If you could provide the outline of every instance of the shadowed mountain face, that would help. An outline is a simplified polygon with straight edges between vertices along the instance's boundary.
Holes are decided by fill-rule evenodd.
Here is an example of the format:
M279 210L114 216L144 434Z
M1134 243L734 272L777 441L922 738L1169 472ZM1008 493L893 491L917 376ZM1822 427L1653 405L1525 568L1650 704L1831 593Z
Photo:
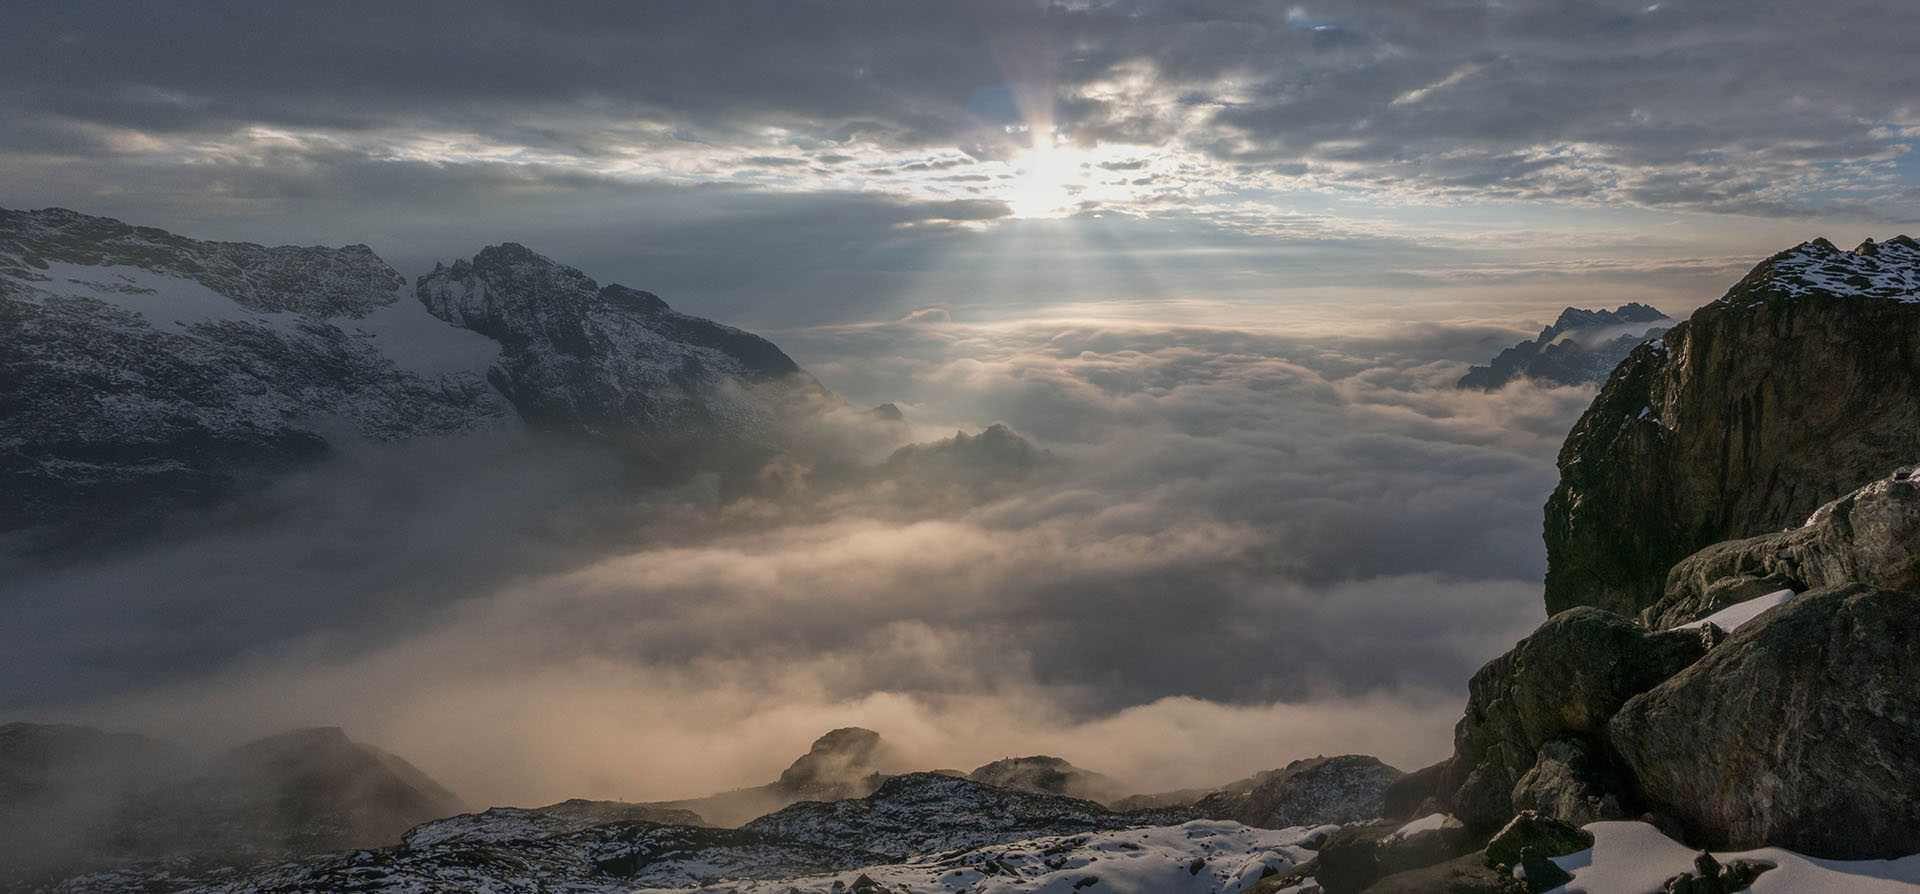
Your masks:
M384 441L529 428L616 446L668 476L698 469L733 471L779 450L786 421L819 409L831 396L779 349L759 336L676 312L652 294L595 280L514 243L498 245L421 277L414 287L366 247L276 247L195 240L61 209L0 211L0 409L1 530L138 516L219 497L244 476L311 461L352 440Z
M297 730L245 744L196 767L182 751L144 737L73 727L15 723L0 728L0 825L11 833L0 837L0 859L14 872L0 882L16 883L37 873L168 858L246 862L286 854L302 854L394 844L409 827L463 810L458 798L404 759L349 739L338 727Z
M1611 311L1565 308L1553 324L1543 329L1538 337L1503 350L1488 365L1472 367L1457 383L1458 388L1493 391L1515 380L1528 379L1551 385L1576 385L1602 381L1634 347L1663 332L1672 319L1646 304L1630 303Z

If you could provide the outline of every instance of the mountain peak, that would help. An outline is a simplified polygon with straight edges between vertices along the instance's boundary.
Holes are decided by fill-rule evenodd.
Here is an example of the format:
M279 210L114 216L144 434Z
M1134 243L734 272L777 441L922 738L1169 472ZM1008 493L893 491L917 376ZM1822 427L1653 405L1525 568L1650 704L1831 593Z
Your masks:
M1843 250L1821 236L1780 252L1760 264L1719 301L1724 304L1752 304L1772 298L1795 298L1809 296L1884 298L1920 303L1920 243L1903 234L1878 243L1869 237L1852 251Z

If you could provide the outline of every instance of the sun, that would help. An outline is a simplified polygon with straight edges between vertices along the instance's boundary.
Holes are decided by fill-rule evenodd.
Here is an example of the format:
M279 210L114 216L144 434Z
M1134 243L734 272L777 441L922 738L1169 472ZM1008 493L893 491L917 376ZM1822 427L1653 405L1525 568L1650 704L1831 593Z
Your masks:
M1079 193L1085 188L1084 153L1070 147L1048 142L1028 150L1013 161L1016 174L1007 202L1015 217L1024 218L1062 217L1071 211Z

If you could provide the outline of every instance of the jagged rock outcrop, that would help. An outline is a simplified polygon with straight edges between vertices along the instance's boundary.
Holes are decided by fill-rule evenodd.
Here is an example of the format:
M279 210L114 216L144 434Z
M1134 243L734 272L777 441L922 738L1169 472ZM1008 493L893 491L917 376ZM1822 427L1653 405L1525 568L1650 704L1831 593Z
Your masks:
M345 439L388 441L533 426L619 445L644 457L714 468L763 456L781 443L783 417L831 402L831 397L772 344L748 333L675 312L653 295L594 280L514 244L496 246L423 277L415 289L363 244L330 249L202 241L61 209L0 211L0 463L0 530L138 520L168 508L216 499L246 477L325 457Z
M1920 852L1920 691L1912 676L1920 664L1920 595L1854 584L1810 591L1748 623L1688 669L1628 702L1607 724L1606 739L1630 771L1638 795L1651 809L1678 819L1691 844L1718 849L1745 849L1768 844L1823 858L1889 857Z
M1113 804L1125 795L1124 787L1119 781L1105 775L1078 767L1059 757L1044 755L1013 757L991 762L973 770L966 778L982 784L1022 791L1062 795L1094 801L1104 804Z
M767 453L776 448L785 415L807 409L825 393L794 361L765 339L737 329L675 312L658 296L616 284L602 286L581 271L554 262L517 243L503 243L421 276L414 289L419 301L437 318L493 339L501 345L501 358L487 373L488 380L510 400L522 418L537 428L604 438L676 460L689 451L722 448L724 452Z
M1920 245L1905 236L1843 252L1822 239L1803 244L1766 260L1726 294L1656 340L1633 350L1571 432L1559 456L1561 481L1547 504L1545 534L1549 554L1545 600L1550 613L1589 604L1633 616L1660 600L1667 572L1676 562L1712 543L1776 531L1802 520L1815 508L1908 461L1920 432Z
M1451 769L1451 813L1473 828L1497 827L1515 814L1516 787L1539 765L1542 746L1568 736L1598 737L1604 733L1608 719L1631 698L1659 684L1706 654L1712 634L1695 630L1648 632L1627 618L1599 609L1583 607L1558 614L1504 655L1488 663L1471 678L1468 707L1455 732L1455 754ZM1522 794L1536 800L1539 774Z
M892 453L879 470L881 474L903 485L929 489L948 487L975 488L1024 479L1055 460L1051 451L1038 448L1003 424L995 423L974 436L960 430L951 438L928 443L907 445Z
M1920 484L1913 469L1901 469L1818 508L1802 525L1785 531L1715 544L1680 561L1670 570L1662 599L1642 612L1642 622L1660 630L1700 620L1730 605L1784 589L1799 591L1854 582L1895 590L1920 590Z
M1404 774L1370 755L1338 755L1295 760L1284 767L1259 774L1221 788L1195 802L1192 809L1204 817L1237 821L1252 826L1271 828L1357 822L1381 817L1384 791Z
M1663 332L1672 319L1651 306L1631 302L1612 311L1565 308L1553 324L1543 329L1536 338L1504 349L1485 366L1474 366L1456 383L1456 388L1492 391L1521 378L1554 385L1576 385L1602 381L1634 347Z

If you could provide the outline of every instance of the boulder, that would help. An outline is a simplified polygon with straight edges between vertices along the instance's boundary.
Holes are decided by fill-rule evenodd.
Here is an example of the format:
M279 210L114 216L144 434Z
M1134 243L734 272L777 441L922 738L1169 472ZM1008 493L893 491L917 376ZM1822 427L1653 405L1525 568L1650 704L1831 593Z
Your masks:
M1580 826L1596 821L1629 819L1629 814L1623 809L1620 793L1626 790L1626 784L1608 769L1604 758L1585 736L1567 735L1549 740L1538 749L1536 764L1523 775L1512 791L1512 803L1517 810L1529 810Z
M1819 857L1848 859L1897 856L1920 852L1920 689L1913 676L1920 663L1920 596L1856 584L1811 591L1747 623L1699 662L1627 703L1607 724L1607 742L1629 771L1641 802L1675 819L1695 846L1736 850L1772 845Z
M1525 884L1514 877L1486 865L1484 852L1475 852L1444 863L1385 876L1367 890L1367 894L1520 894L1527 890Z
M1550 740L1572 733L1599 737L1612 714L1630 698L1657 685L1702 657L1711 638L1700 630L1649 632L1628 619L1604 610L1584 607L1557 614L1511 651L1487 664L1471 679L1468 709L1455 731L1456 754L1451 773L1456 784L1450 798L1453 814L1473 828L1495 828L1514 814L1513 795L1517 785L1539 763L1538 750Z
M1594 847L1593 834L1568 823L1530 811L1522 811L1513 817L1488 843L1485 849L1486 863L1494 867L1512 867L1521 865L1530 854L1541 859L1571 854Z
M1661 889L1668 894L1731 894L1749 889L1761 874L1778 867L1773 863L1753 860L1737 860L1723 866L1709 853L1703 851L1695 860L1695 870L1677 875L1667 880Z
M1663 597L1640 615L1646 626L1664 629L1699 620L1726 606L1784 589L1802 590L1855 582L1896 590L1920 589L1920 551L1912 547L1920 541L1920 479L1910 467L1870 483L1820 507L1798 528L1712 545L1682 560L1669 572Z

